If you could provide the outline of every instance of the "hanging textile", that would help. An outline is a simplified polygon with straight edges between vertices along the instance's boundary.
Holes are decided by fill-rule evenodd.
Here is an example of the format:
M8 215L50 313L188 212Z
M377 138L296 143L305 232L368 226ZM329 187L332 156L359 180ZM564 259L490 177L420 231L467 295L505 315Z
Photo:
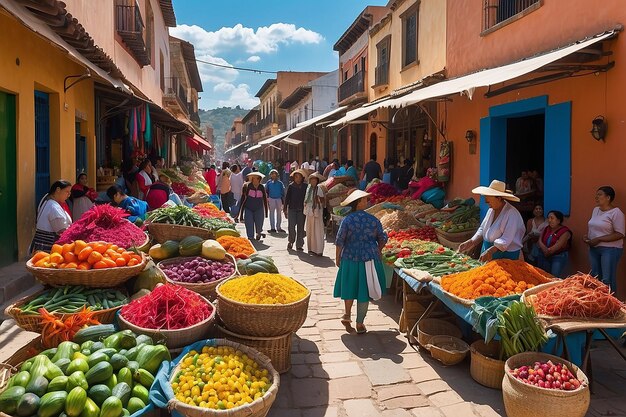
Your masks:
M450 179L451 157L452 149L452 143L446 140L444 140L440 145L439 155L437 164L438 180L440 182L448 182Z
M133 109L130 109L128 113L127 122L127 126L128 142L130 151L132 152L134 148L133 135L134 117L134 113Z
M152 141L152 127L150 113L149 106L146 102L145 107L144 130L144 140L149 147Z

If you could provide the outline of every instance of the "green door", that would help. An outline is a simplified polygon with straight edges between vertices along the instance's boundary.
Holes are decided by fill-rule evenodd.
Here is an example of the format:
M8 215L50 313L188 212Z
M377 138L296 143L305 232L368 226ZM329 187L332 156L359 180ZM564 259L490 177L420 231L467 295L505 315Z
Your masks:
M0 266L7 265L17 260L17 239L16 170L16 121L15 96L0 92L0 215L3 225L0 229Z

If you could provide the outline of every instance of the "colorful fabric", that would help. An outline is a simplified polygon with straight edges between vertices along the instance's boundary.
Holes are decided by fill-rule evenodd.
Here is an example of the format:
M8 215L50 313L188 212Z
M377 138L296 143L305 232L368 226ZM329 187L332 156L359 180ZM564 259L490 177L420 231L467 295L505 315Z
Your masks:
M333 293L334 297L340 298L343 300L356 300L360 303L368 302L370 299L366 276L365 261L353 261L342 258L337 274ZM374 262L377 275L381 288L383 295L386 289L385 274L383 265L379 258Z
M341 259L359 262L364 262L370 260L380 260L380 252L379 247L385 244L388 239L387 235L383 230L382 225L378 219L372 215L361 210L348 214L341 223L337 235L335 245L342 248Z

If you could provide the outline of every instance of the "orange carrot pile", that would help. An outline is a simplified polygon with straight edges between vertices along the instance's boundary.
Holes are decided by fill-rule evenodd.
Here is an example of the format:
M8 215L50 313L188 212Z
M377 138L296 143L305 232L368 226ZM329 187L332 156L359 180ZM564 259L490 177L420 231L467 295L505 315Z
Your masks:
M39 309L42 325L42 345L46 348L50 348L58 346L61 342L73 340L74 335L82 328L89 325L97 325L101 323L92 317L95 313L88 308L84 307L79 313L70 315L64 319L60 319L43 308Z
M550 281L549 274L523 261L504 259L498 259L476 268L463 272L449 275L442 277L442 286L444 290L465 299L475 299L482 296L488 296L503 297L509 295L521 293L527 289Z
M255 249L247 238L243 237L226 236L222 236L217 239L218 243L230 254L234 257L238 259L245 259L255 252Z
M210 218L219 218L231 221L227 213L221 210L216 206L212 203L203 203L197 205L193 207L193 210L203 217Z
M562 317L599 318L614 319L622 315L624 304L612 295L608 286L590 275L578 273L547 289L538 293L533 303L538 313L551 316Z

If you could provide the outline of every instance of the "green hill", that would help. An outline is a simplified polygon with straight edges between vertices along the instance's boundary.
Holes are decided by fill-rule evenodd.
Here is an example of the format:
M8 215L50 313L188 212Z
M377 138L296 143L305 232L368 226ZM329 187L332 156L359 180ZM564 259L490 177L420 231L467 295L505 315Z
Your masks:
M207 110L199 109L199 115L203 131L206 125L210 124L213 127L215 139L216 155L219 159L223 155L224 147L225 134L232 126L233 120L238 117L243 117L250 110L243 109L239 106L234 107L236 108L225 107Z

